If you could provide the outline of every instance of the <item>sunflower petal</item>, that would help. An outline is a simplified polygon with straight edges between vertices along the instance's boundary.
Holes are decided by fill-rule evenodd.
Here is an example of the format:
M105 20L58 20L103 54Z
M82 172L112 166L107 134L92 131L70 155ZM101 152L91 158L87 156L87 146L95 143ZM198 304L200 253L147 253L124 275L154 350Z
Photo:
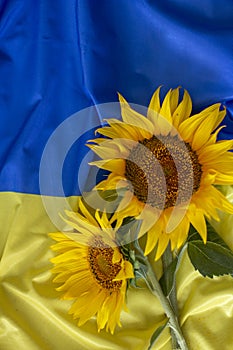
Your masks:
M91 307L86 307L87 303L80 311L78 326L82 326L84 324L93 316L97 313L99 309L102 305L104 301L104 297L103 293L99 293L101 294L96 294L94 298L92 300ZM90 295L89 298L90 300Z
M190 96L186 90L184 90L184 93L183 98L181 102L176 109L173 114L173 124L176 129L177 129L182 122L190 116L192 109L192 101L190 97Z
M147 236L146 246L145 249L144 254L147 255L153 250L156 245L158 241L159 236L161 233L162 232L158 230L153 227L148 231Z
M117 275L114 279L114 281L116 281L128 279L134 278L134 274L133 267L131 263L127 261L125 261L124 264L124 266Z
M165 233L164 233L160 235L159 238L158 242L157 247L155 258L156 261L160 258L166 249L168 245L169 241L169 235Z
M78 205L78 207L79 209L89 222L95 226L97 226L98 228L98 226L95 220L88 210L87 209L82 200L79 200Z
M198 157L200 161L207 162L207 163L210 161L216 161L216 159L220 157L226 152L232 149L233 147L233 140L222 140L224 141L220 141L214 144L209 145L205 147L198 153Z
M123 121L128 124L139 128L141 133L144 138L148 138L152 137L154 128L153 129L153 124L145 117L132 109L131 108L127 102L123 97L122 95L118 94L119 95L119 99L121 106L121 110Z
M209 115L205 118L197 129L193 137L192 144L193 149L196 150L200 149L208 140L209 139L212 132L216 127L221 122L225 116L225 114L220 114L218 110L213 111L210 115Z
M160 111L160 115L161 115L165 118L166 118L169 123L171 124L172 122L171 111L170 104L171 92L172 90L170 89L167 94L166 94L161 107Z
M158 241L159 237L164 233L166 224L164 216L161 216L154 226L149 230L147 236L147 240L145 250L145 255L147 255L153 250L155 246Z
M125 135L125 138L132 139L136 141L140 140L144 138L141 133L139 128L136 127L123 122L113 118L110 118L106 120L114 131L120 134L119 137L119 138L124 136L122 135Z
M173 115L173 114L176 109L178 105L179 97L179 91L180 87L176 87L178 88L172 90L171 92L170 99L170 105L171 115Z
M108 296L103 303L102 307L101 308L98 312L97 318L98 330L99 331L105 327L107 323L111 313L110 312L112 308L112 304L115 308L116 304L116 293L112 293L114 294Z
M113 159L109 160L101 160L90 162L89 165L96 166L99 168L104 169L108 171L113 172L120 175L124 175L125 171L125 160L123 159Z
M179 131L182 137L185 141L192 141L193 137L193 135L206 118L210 115L219 113L220 104L219 103L211 106L207 108L198 114L194 115L187 119L182 122L179 127ZM216 118L216 123L213 125L214 129L218 126L217 124L217 120Z
M150 112L154 112L159 113L160 111L161 106L160 105L160 92L161 86L157 88L157 89L154 93L151 99L148 109L148 118L153 124L153 118L151 118L151 113L152 115L154 114Z
M161 211L149 205L145 205L144 209L143 210L137 218L137 219L142 221L141 224L139 233L139 237L149 231L156 223L159 218Z
M103 190L101 191L108 190L115 190L117 187L122 188L128 187L128 182L125 178L124 176L113 173L112 173L108 175L107 179L102 181L98 184L97 183L96 189Z
M187 212L187 216L189 219L191 223L200 235L202 238L204 243L206 243L207 239L207 231L206 222L204 216L203 211L198 208L194 208L196 207L194 205L190 205L190 207L188 211Z
M89 145L89 146L100 158L105 159L120 158L122 157L126 159L129 153L129 149L131 149L137 144L134 140L124 139L114 139L114 141L112 140L107 140L99 145Z

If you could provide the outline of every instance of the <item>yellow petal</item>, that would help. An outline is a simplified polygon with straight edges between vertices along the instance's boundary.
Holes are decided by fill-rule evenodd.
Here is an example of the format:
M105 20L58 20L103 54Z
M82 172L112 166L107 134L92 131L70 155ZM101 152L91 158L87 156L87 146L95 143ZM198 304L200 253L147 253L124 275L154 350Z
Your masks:
M93 217L85 206L82 200L79 200L78 204L78 208L91 224L98 227L98 225Z
M214 133L212 133L208 141L204 146L204 148L210 145L212 145L216 143L217 139L217 137L219 133L222 129L226 127L224 124L223 126L221 126L218 128L217 129Z
M134 278L134 272L132 264L128 261L126 261L125 260L124 265L125 278L129 279Z
M121 313L123 307L126 306L125 303L125 291L123 295L123 293L118 293L117 299L117 303L114 314L115 314L115 319L116 317L115 323L119 326L121 327L120 317L120 313ZM127 311L127 308L125 308L125 311Z
M55 232L53 233L49 233L49 236L54 240L58 242L62 241L67 240L67 237L61 232Z
M159 134L158 133L164 136L167 136L174 128L171 122L163 115L159 115L157 121L157 128L158 132L156 133L155 131L155 134Z
M232 185L233 181L232 176L232 174L227 175L225 174L217 173L216 178L215 176L215 181L214 183L218 185Z
M155 258L155 260L158 260L162 255L166 249L168 245L169 241L169 235L165 233L162 233L159 237Z
M171 248L172 250L180 248L186 240L188 235L190 224L190 223L186 216L185 215L183 219L180 223L175 229L175 230L168 234L171 242Z
M114 190L117 188L121 188L128 187L128 182L125 178L124 176L113 173L111 173L106 180L101 181L95 188L103 191L108 190Z
M176 129L177 129L182 122L190 116L192 109L192 101L190 97L190 96L186 90L184 90L184 93L183 98L181 102L176 109L173 114L173 124Z
M121 134L115 130L111 127L102 127L104 128L99 128L95 131L100 134L108 137L113 139L116 138L120 138L122 134ZM126 136L127 138L127 135Z
M107 140L99 145L89 145L89 149L90 147L100 158L110 160L108 159L121 158L127 158L127 157L129 153L129 149L132 149L138 143L133 140L125 139L116 139L112 140Z
M151 119L151 112L155 112L159 113L160 111L160 93L161 86L157 88L157 89L154 93L151 99L148 109L148 119L152 121L153 124L153 118Z
M60 272L67 271L73 273L83 269L88 269L88 264L87 260L83 259L81 260L77 267L77 261L73 260L70 261L65 264L59 264L53 267L52 269L52 273L56 274Z
M98 293L100 294L95 294L92 298L89 294L89 301L87 298L87 304L80 309L79 312L79 319L78 326L81 326L87 322L90 318L96 314L101 307L104 301L104 293ZM89 305L89 307L86 306ZM91 305L90 303L91 300Z
M111 299L108 306L108 318L107 322L106 329L108 332L110 329L110 333L113 334L116 326L119 320L119 313L118 316L115 312L116 308L117 310L118 300L118 295L116 292L111 295Z
M233 148L233 140L222 140L224 141L220 141L215 144L212 144L205 147L198 153L198 156L199 160L204 162L207 163L210 161L216 161L216 159L224 154L224 153Z
M145 250L145 255L147 255L152 251L156 244L160 236L164 233L165 229L166 223L164 216L162 215L156 223L148 232L147 236L147 240Z
M171 92L171 88L166 95L163 101L160 111L160 115L161 115L165 118L166 118L169 123L171 124L172 122L171 113L170 102Z
M115 278L114 281L118 281L128 279L134 278L134 273L132 264L128 261L125 261L124 264L124 266L119 272Z
M124 196L119 205L117 209L114 213L109 223L114 223L112 222L116 221L115 227L116 229L120 227L122 225L123 219L129 216L133 216L134 217L138 216L142 209L142 206L135 196L129 191L127 191Z
M89 165L93 165L98 167L99 168L104 169L108 171L113 172L120 175L124 175L125 171L125 160L123 159L112 159L110 160L101 160L90 162Z
M200 149L208 140L209 139L212 132L216 127L223 119L225 115L220 114L218 110L215 110L203 120L199 127L196 130L193 137L192 144L193 149L196 150Z
M97 318L98 330L99 331L105 327L110 317L112 309L116 307L117 301L116 297L117 297L116 293L112 293L111 295L106 298L101 308L98 312ZM113 312L114 314L114 309Z
M87 233L90 232L92 232L94 229L94 232L98 232L98 226L95 224L97 223L93 224L80 214L77 212L76 212L65 210L66 215L71 219L74 221L68 220L66 219L61 216L64 221L69 225L74 228L79 232L82 232L86 234L86 237L90 237L91 236Z
M219 221L219 217L217 212L216 210L217 206L216 205L219 201L218 196L213 195L213 186L209 185L206 185L205 188L202 188L193 196L192 201L196 206L197 207L202 210L206 217L210 219L211 218L216 219L214 220Z
M211 192L212 197L216 198L215 203L214 203L216 207L223 211L225 211L231 214L233 214L233 204L229 202L223 194L214 187L212 185Z
M172 90L171 92L170 99L170 105L171 115L173 115L173 114L176 109L178 105L179 97L179 91L180 87L176 87L178 88Z
M159 218L161 211L149 205L145 205L145 206L142 211L137 218L138 220L142 220L139 233L139 237L140 237L151 229L156 223Z
M90 280L90 276L86 276L88 277L81 277L75 281L77 282L69 285L69 286L65 283L61 288L57 288L57 291L66 291L62 297L63 300L70 300L76 298L83 293L84 293L88 292L90 288L92 283Z
M113 139L116 138L122 138L138 140L138 135L140 135L135 128L118 120L114 119L109 119L105 120L112 126L108 127L105 127L97 129L96 132L98 132L100 134L104 135Z
M106 141L108 139L104 138L102 138L98 137L100 138L92 139L88 140L89 143L87 144L85 145L90 148L94 145L88 144L90 143L101 144L101 143Z
M67 237L67 241L63 241L55 244L56 245L51 246L51 249L56 252L62 253L67 251L71 249L78 248L79 248L79 245L75 242Z
M208 115L219 112L220 103L211 106L207 108L198 114L194 115L187 119L182 122L179 127L179 131L182 137L185 141L192 141L193 137L193 135L199 126L201 125ZM218 127L215 123L214 128Z
M187 212L187 216L189 219L191 223L200 235L205 243L206 243L207 237L207 231L206 222L204 216L203 211L198 209L195 205L190 205L190 206Z
M154 129L152 124L148 119L132 109L130 107L126 100L119 93L119 100L121 105L121 109L122 117L124 122L129 124L130 125L140 128L140 132L141 132L143 137L146 138L151 138L153 134Z
M144 254L147 255L153 250L156 245L158 241L159 236L161 233L157 227L155 230L153 226L148 232L147 234L147 238L145 250Z
M118 120L113 118L108 118L107 121L113 130L114 130L122 135L125 135L125 139L126 138L132 139L136 141L141 140L144 138L140 132L140 128L133 126ZM121 137L123 136L118 136Z
M67 291L69 294L69 290L78 283L80 283L81 280L86 280L84 281L88 284L87 291L89 287L90 289L91 282L90 280L88 271L86 269L86 271L75 273L77 274L72 274L65 282L63 285L57 288L55 288L59 291ZM76 288L76 297L79 292L78 291L78 284ZM55 279L54 280L55 282Z
M122 256L122 255L119 250L118 248L115 248L113 253L112 262L114 264L119 262L120 260L121 262Z
M106 211L104 210L102 214L101 220L104 224L105 227L111 229L112 229L112 226L110 224Z
M73 261L77 260L80 256L79 254L79 250L70 250L62 254L60 254L49 260L54 264L58 264L63 263L68 261L69 262L73 260Z

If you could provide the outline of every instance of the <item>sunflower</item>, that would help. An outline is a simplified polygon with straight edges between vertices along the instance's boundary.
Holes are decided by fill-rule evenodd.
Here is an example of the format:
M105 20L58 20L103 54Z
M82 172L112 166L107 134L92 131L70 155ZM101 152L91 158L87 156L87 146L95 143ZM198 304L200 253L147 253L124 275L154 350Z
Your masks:
M57 283L63 283L56 290L63 292L62 299L75 299L68 313L72 314L74 319L78 319L78 326L81 326L91 318L96 315L97 319L98 331L106 327L106 330L113 333L117 324L121 327L120 318L120 314L123 307L127 311L125 300L128 280L134 277L133 267L129 261L127 261L121 252L114 237L114 232L105 213L101 214L96 210L95 218L89 213L81 200L79 202L79 213L65 211L68 219L64 219L70 226L74 228L74 232L61 233L63 232L51 233L50 235L57 243L50 248L58 254L50 260L54 265L51 271L57 275L53 281Z
M170 242L172 250L180 248L186 240L191 223L198 232L205 243L207 239L206 219L212 218L219 221L218 209L233 214L233 207L214 185L225 185L233 183L233 153L229 152L232 148L233 144L232 140L217 141L217 135L223 126L219 127L226 113L219 103L212 105L195 115L191 115L192 107L192 102L187 90L181 96L179 88L169 90L161 104L160 99L160 88L158 88L153 95L148 108L146 117L131 108L125 99L119 93L119 99L121 107L122 121L115 119L107 119L108 126L98 129L98 133L104 136L90 141L89 147L102 159L92 162L91 164L109 171L108 178L97 185L100 190L114 189L118 186L126 188L125 196L113 217L120 222L129 215L142 220L140 234L148 233L145 251L146 256L157 246L155 260L159 259Z

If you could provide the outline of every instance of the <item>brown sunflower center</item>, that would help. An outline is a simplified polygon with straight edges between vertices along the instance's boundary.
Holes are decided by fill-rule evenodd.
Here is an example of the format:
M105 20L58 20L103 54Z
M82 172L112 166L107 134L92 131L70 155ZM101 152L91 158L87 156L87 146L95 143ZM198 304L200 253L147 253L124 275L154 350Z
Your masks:
M141 202L150 204L151 206L162 209L174 206L175 205L187 202L193 194L197 191L200 186L202 171L196 152L193 151L189 143L185 143L176 136L167 136L153 137L139 142L136 147L132 149L126 162L125 176L131 183L134 194Z
M123 281L113 281L122 268L120 262L112 264L112 260L114 252L114 249L103 242L101 238L96 237L91 243L93 244L88 248L88 259L91 271L97 283L102 287L110 291L120 290ZM119 248L114 248L117 249Z

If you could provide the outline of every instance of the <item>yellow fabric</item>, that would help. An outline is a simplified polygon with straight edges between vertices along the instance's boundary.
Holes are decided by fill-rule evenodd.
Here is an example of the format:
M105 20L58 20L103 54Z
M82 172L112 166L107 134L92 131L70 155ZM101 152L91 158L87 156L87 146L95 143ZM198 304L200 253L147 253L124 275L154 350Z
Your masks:
M53 241L48 236L48 232L54 232L56 229L46 213L40 196L34 195L11 193L0 193L0 214L1 230L0 253L0 350L13 350L18 349L29 350L95 350L99 349L108 350L147 350L150 337L158 325L162 324L164 318L163 311L158 301L146 288L129 291L127 301L129 313L122 312L122 328L117 328L113 336L105 331L97 332L96 321L92 320L82 327L78 328L71 315L67 314L71 301L63 301L59 299L60 293L55 291L55 285L52 281L52 275L50 271L52 264L48 261L54 254L49 248ZM177 277L178 296L181 324L190 350L231 350L233 346L233 279L228 276L212 279L204 278L195 271L185 255ZM215 224L223 237L233 250L233 216L223 214L221 224ZM154 346L153 350L172 350L167 328ZM68 201L74 209L78 199L72 196ZM233 199L233 193L227 195ZM61 199L57 198L57 204Z

